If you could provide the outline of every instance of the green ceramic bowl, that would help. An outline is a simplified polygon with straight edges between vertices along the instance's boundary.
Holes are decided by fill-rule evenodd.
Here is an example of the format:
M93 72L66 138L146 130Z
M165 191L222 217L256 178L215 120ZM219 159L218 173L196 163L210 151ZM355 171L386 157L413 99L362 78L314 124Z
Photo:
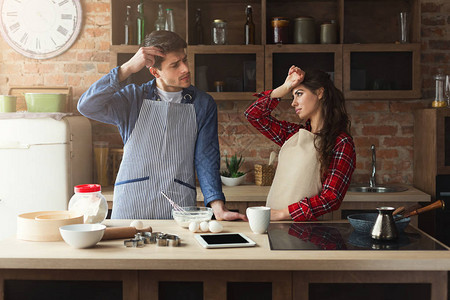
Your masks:
M6 95L0 95L0 113L5 112L16 112L16 96Z
M65 112L66 108L66 102L67 94L57 93L24 93L28 112Z

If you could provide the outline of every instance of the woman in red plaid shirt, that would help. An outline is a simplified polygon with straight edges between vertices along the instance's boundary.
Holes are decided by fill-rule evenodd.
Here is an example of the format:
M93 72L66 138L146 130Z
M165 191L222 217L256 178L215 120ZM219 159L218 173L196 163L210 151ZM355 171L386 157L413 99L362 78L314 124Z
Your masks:
M271 220L285 220L292 219L296 221L315 220L319 216L338 209L347 191L356 162L355 148L350 132L350 121L346 111L344 98L342 92L337 89L327 73L316 70L305 72L296 66L292 66L289 71L284 83L278 88L258 94L259 99L246 110L245 115L251 124L267 137L282 147L279 154L277 170L267 200L267 205L271 207ZM292 106L300 119L301 124L278 120L270 115L282 98L289 94L293 96Z

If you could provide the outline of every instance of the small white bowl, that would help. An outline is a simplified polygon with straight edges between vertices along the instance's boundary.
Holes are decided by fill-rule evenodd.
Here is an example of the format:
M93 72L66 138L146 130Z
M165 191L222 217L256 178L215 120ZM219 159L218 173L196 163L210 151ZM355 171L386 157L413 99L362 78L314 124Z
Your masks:
M102 238L105 230L106 226L101 224L74 224L60 227L59 229L62 237L66 243L75 248L87 248L95 246Z

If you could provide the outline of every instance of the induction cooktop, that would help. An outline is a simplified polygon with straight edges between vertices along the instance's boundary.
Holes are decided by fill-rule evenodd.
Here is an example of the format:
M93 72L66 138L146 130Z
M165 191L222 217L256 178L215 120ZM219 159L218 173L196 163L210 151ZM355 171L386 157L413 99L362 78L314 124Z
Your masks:
M413 227L409 226L399 236L395 241L378 241L371 238L370 234L364 234L354 231L352 226L348 223L271 223L268 229L268 233L271 250L449 250Z

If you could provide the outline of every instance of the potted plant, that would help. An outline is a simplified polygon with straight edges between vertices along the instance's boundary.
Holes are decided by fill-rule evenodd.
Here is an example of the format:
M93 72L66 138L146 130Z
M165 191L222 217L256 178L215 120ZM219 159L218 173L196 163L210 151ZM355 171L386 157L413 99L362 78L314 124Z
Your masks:
M229 161L227 155L226 158L226 171L222 171L221 174L221 179L223 184L227 186L236 186L242 184L244 180L246 173L247 172L243 172L239 171L239 170L245 160L242 157L242 155L238 158L236 154L234 154Z

